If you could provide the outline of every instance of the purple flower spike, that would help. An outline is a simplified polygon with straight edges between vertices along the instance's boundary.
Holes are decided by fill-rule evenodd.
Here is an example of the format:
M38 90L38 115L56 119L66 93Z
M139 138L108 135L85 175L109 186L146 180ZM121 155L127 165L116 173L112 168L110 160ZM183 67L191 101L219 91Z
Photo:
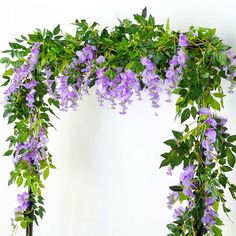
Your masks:
M167 197L168 201L167 205L168 209L172 209L172 206L176 203L179 198L179 192L171 192L173 193L169 193L171 194Z
M17 198L18 202L20 205L14 210L16 214L18 214L22 213L28 209L29 205L29 194L26 192L22 193L24 194L17 194Z
M153 62L149 59L145 57L144 56L141 60L142 64L146 66L146 68L142 73L142 80L145 85L146 85L149 95L150 99L152 102L152 106L153 108L157 108L159 107L160 93L162 91L160 82L161 80L159 76L155 73L155 66Z
M182 49L179 49L177 52L177 61L180 66L181 68L182 66L182 68L186 66L186 61L187 57L185 53L184 53Z
M170 176L172 176L172 169L173 168L169 167L168 166L166 174Z
M96 60L96 61L99 65L103 63L105 60L104 56L99 56Z
M211 114L211 110L207 108L203 107L201 108L200 108L198 113L200 114L198 115L206 115L210 116Z
M143 57L142 59L141 57L141 63L145 66L147 70L153 70L155 67L154 63L149 59L147 57Z
M202 218L202 222L207 230L211 230L212 227L216 225L215 217L219 216L218 215L215 210L212 209L213 204L214 206L215 198L206 198L208 199L204 199L205 204L205 208L203 217Z
M194 170L195 168L191 163L190 165L184 168L182 174L181 172L180 179L181 183L183 186L184 187L183 190L184 195L192 198L194 197L193 190L195 187L193 183L194 174Z
M183 70L186 65L187 56L182 49L183 48L178 48L177 51L177 55L174 55L172 59L169 62L169 66L166 72L166 78L165 83L167 87L166 89L165 89L169 98L167 101L168 103L170 100L171 92L177 88L179 82L182 78Z
M207 130L205 134L209 139L211 143L214 143L216 140L216 132L214 128L211 128L207 129Z
M182 33L181 33L179 37L179 46L182 47L186 47L190 44L189 43L186 36Z
M6 91L4 93L5 96L4 101L5 106L8 102L9 98L12 94L17 93L21 86L23 86L27 89L30 89L36 86L36 81L34 80L28 83L25 83L26 79L32 79L31 73L35 68L36 65L38 61L38 57L40 52L40 44L41 43L37 42L32 46L31 52L28 58L26 58L25 62L21 67L17 68L14 69L14 73L12 81L10 85ZM31 105L29 105L30 109L30 112L32 112ZM32 96L32 93L31 95L28 96Z
M185 211L185 208L181 206L179 207L176 209L175 209L173 217L175 220L179 220L181 216L182 216Z
M228 121L227 118L222 117L218 117L221 119L220 124L221 126L225 126L225 125L227 122Z
M215 128L217 125L217 124L216 120L210 117L206 120L206 123L212 125L210 126Z

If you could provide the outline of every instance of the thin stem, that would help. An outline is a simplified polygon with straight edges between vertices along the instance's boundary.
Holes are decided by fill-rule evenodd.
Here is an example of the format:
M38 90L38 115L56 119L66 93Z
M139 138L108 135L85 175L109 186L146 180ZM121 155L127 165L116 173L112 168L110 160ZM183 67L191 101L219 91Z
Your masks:
M32 209L32 200L31 202L32 191L30 187L29 188L29 198L30 200L28 210L30 211L29 218L30 218L32 222L31 222L27 225L26 232L26 236L33 236L33 225L34 213Z

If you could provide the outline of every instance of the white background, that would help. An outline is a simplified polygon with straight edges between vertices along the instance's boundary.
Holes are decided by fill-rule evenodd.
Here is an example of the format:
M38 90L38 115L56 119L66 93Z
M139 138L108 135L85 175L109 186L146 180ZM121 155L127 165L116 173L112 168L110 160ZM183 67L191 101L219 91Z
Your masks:
M161 159L160 155L167 149L162 142L171 137L171 129L181 129L178 121L174 122L175 110L174 102L170 104L163 103L156 118L147 98L140 102L134 102L125 116L120 115L107 107L100 109L92 92L90 97L85 98L77 112L60 113L61 120L54 121L58 131L50 130L50 148L57 170L53 171L46 184L44 195L46 199L45 204L47 212L43 221L40 221L40 228L35 227L35 236L162 236L167 235L166 224L172 220L172 212L166 209L166 197L169 193L168 186L178 182L179 173L175 173L174 177L165 176L165 170L158 169ZM117 22L116 18L131 18L133 13L139 13L146 6L159 23L165 23L169 17L172 28L185 30L191 25L199 25L207 27L217 27L218 35L227 43L233 46L234 52L236 48L236 39L235 28L236 16L235 12L236 4L234 0L147 0L126 0L112 1L107 0L77 1L69 0L65 1L33 0L9 0L0 2L0 50L8 49L8 42L21 34L31 33L35 28L53 28L60 22L63 30L71 32L72 28L70 24L76 19L86 18L89 22L96 21L103 27L107 25L111 27ZM7 187L9 173L13 167L10 158L0 157L0 236L7 236L11 234L10 219L13 215L13 210L16 205L16 195L19 190L14 187ZM230 95L226 97L225 108L221 113L229 118L229 127L232 132L236 133L235 117L236 113L235 95ZM4 153L7 147L4 141L12 131L11 127L7 126L7 121L0 118L0 152ZM228 236L235 235L236 226L223 216L225 224L223 235ZM230 200L229 205L233 210L231 215L232 220L236 220L236 203ZM236 181L235 174L231 174L231 179ZM24 235L23 231L19 231L17 235ZM4 72L2 66L0 72Z

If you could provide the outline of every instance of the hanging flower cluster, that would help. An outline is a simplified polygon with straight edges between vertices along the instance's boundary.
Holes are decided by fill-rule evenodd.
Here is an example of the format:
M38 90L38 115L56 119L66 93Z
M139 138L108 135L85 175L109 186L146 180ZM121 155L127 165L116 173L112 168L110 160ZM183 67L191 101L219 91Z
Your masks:
M149 59L145 57L143 58L141 58L141 63L146 67L144 71L142 73L142 80L145 85L146 85L150 98L150 99L152 102L152 107L154 108L158 108L159 106L158 101L159 103L160 97L160 92L162 91L161 86L161 80L159 76L155 73L155 66L153 62Z
M24 213L28 208L30 203L29 198L29 194L28 192L24 192L21 194L17 194L17 198L19 205L14 211L15 211L15 215L17 215L14 217L18 218L18 217L23 215Z
M77 58L73 58L71 63L67 65L63 75L57 77L56 82L56 88L54 92L52 92L52 85L55 81L50 79L52 74L50 69L46 69L48 93L55 99L59 99L61 110L66 111L70 108L76 109L78 106L78 100L82 99L82 93L88 93L88 89L91 82L92 75L96 66L96 91L95 91L98 101L102 106L105 100L110 102L112 109L115 109L118 103L122 108L121 114L126 114L127 106L132 103L132 97L135 93L140 101L141 99L141 86L139 77L141 77L150 97L153 108L159 108L160 92L162 92L161 83L161 79L155 72L156 68L155 64L148 57L143 57L140 59L141 63L145 68L142 73L138 74L129 69L129 70L120 67L116 69L112 69L115 78L111 78L107 72L109 67L102 67L105 61L104 55L96 55L97 50L95 46L87 45L80 51L76 51ZM170 61L170 66L166 72L168 88L168 94L170 95L173 90L177 88L178 82L182 75L182 70L185 66L187 57L182 48L179 48L176 55ZM184 47L188 46L188 41L185 35L181 33L179 42L179 46Z
M41 125L36 128L38 129L38 133L37 134L32 130L31 136L23 143L21 143L17 144L16 149L15 155L13 159L13 162L17 165L19 161L24 161L30 165L31 166L35 166L38 171L40 167L40 161L45 159L48 155L47 148L48 139L44 129ZM37 121L36 118L34 118L34 122L31 126L38 122Z
M193 198L194 197L193 190L195 187L194 183L193 185L194 171L195 167L191 164L190 165L184 168L183 171L180 176L180 180L183 187L183 193L185 196Z
M194 200L195 196L193 193L193 192L196 187L194 183L195 173L195 166L191 164L190 165L184 168L183 167L183 171L180 176L180 184L178 185L182 190L184 196L188 198L188 210L192 210L192 209L194 206ZM167 197L168 201L167 205L169 209L172 209L173 205L180 200L180 195L178 191L174 191ZM175 220L178 220L183 214L186 210L187 209L182 206L179 206L178 208L174 210L174 214L173 216Z
M236 64L236 59L232 52L231 51L227 51L226 54L227 59L231 62L225 67L224 68L225 75L228 77L226 78L230 83L230 85L228 89L229 89L228 91L229 93L233 93L236 83L236 82L234 78L236 77L236 72L235 68ZM233 71L233 72L231 71L232 69Z
M11 83L8 88L4 93L5 97L5 101L4 104L7 104L9 99L11 95L17 93L21 87L22 85L26 88L28 92L26 98L27 102L27 106L31 109L32 112L33 107L35 91L34 87L35 87L37 83L32 76L32 73L38 61L38 57L40 50L40 44L41 43L37 42L32 47L30 56L26 59L25 63L20 67L14 69L14 74Z
M215 226L216 222L216 216L219 216L213 208L214 202L215 204L215 199L211 197L208 198L204 199L204 214L202 218L202 221L205 227L208 231L212 232L212 227Z
M56 79L56 88L54 94L52 94L52 86L53 80L50 80L50 72L47 72L47 76L49 79L47 80L48 88L49 93L53 95L53 98L58 98L60 104L60 108L62 111L66 111L70 108L75 110L78 106L78 100L82 99L83 92L84 93L88 94L88 89L91 81L89 78L91 75L94 64L93 64L95 57L97 49L93 46L87 44L82 50L76 52L76 57L73 58L71 63L66 65L66 69L64 71L63 75L58 76Z
M111 104L113 110L116 106L118 102L121 107L122 107L122 112L121 110L120 114L125 114L127 109L127 105L132 103L132 99L131 98L134 93L136 93L140 98L140 93L141 89L139 81L138 76L137 74L130 70L125 70L124 72L122 68L117 69L115 78L112 80L105 74L106 72L106 68L102 68L102 69L96 71L97 78L96 83L96 94L98 98L100 105L103 105L103 100L107 100L112 103Z
M210 109L206 108L202 108L199 110L199 114L202 115L206 115L207 117L206 121L205 121L208 126L208 127L205 132L205 138L202 142L202 146L204 150L204 156L206 157L205 164L208 165L212 164L212 162L216 156L216 151L214 145L214 144L216 141L217 134L216 129L218 125L222 127L226 124L227 120L227 119L219 117L220 123L217 123L216 119L212 116L212 113ZM223 130L220 132L224 132Z
M217 162L217 159L222 158L219 154L219 146L218 149L215 147L217 139L221 139L226 135L227 137L225 125L228 119L214 115L212 111L209 108L201 107L198 112L201 126L196 129L201 131L198 136L202 141L201 148L201 156L197 157L200 158L204 169L212 168L213 164ZM199 200L199 191L201 191L200 183L198 179L196 162L192 160L189 165L183 168L183 171L180 176L180 182L178 186L174 186L172 193L167 197L168 201L167 205L169 209L172 209L174 205L178 202L182 203L185 199L189 204L185 207L181 205L175 209L173 216L176 222L180 220L195 209L196 209L197 205L196 205ZM216 191L212 189L212 184L208 183L203 187L207 189L204 194L200 199L200 200L204 206L204 210L201 219L201 223L204 227L205 231L214 235L214 231L216 226L217 219L219 222L218 214L214 205L218 200L218 195L213 192ZM229 159L228 162L232 167L235 163L235 158L232 154L232 152L227 149L227 155ZM220 176L220 182L224 187L226 179L225 175L221 173ZM172 168L168 166L167 171L167 175L172 175ZM235 140L236 136L232 136L229 140ZM177 141L179 147L180 145L180 141ZM202 135L202 130L205 132ZM182 137L182 135L175 137ZM227 166L226 171L229 170Z
M172 59L169 62L169 67L166 72L166 88L167 94L169 97L170 98L166 101L171 101L170 99L172 91L177 88L179 80L182 78L183 70L183 69L186 65L187 56L184 51L184 48L188 46L190 44L189 43L185 35L184 34L180 34L179 41L179 47L177 50L177 55L174 55Z

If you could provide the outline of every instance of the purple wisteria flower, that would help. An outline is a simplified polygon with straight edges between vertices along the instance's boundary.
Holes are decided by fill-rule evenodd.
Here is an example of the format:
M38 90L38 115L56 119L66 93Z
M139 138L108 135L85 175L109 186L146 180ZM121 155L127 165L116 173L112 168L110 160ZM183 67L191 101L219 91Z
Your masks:
M183 206L179 206L178 208L174 210L173 218L176 220L180 220L180 218L183 214L185 212L185 208Z
M220 118L220 124L222 127L225 126L225 125L227 122L228 121L227 118L222 117L218 117Z
M215 199L213 198L206 198L205 200L204 198L205 205L204 214L202 218L202 222L207 230L211 230L212 227L216 225L215 217L219 215L215 212L216 211L212 209L213 204L214 206Z
M96 61L99 65L103 63L105 60L104 56L100 55L96 60Z
M79 58L79 63L85 63L83 62L91 63L91 62L95 57L95 53L97 50L95 46L90 45L86 45L82 50L83 51L77 51L76 54Z
M186 65L187 56L182 49L179 49L177 52L177 56L176 58L177 62L180 67L180 69L185 67Z
M190 165L184 168L182 174L181 172L180 178L181 184L182 184L184 188L183 191L184 195L192 198L194 197L193 190L195 187L193 183L194 173L194 169L195 169L194 165L190 164Z
M155 73L155 64L149 59L145 57L143 57L142 59L141 57L141 62L146 68L142 73L142 80L145 85L146 85L148 93L149 93L150 99L152 102L152 106L153 108L157 108L159 107L160 93L162 91L160 82L161 80L159 76Z
M103 105L104 100L107 100L111 102L112 106L113 110L114 109L116 105L115 100L110 91L112 90L113 84L114 83L116 83L112 80L110 80L108 76L105 76L105 73L107 69L108 68L104 67L101 69L97 69L96 74L97 79L95 83L96 85L96 93L98 101L100 104L100 106L104 106Z
M122 112L121 110L120 114L125 114L127 109L127 105L131 104L132 102L132 97L135 92L139 98L140 94L141 88L137 74L130 70L127 70L123 72L121 68L117 68L116 75L116 76L112 81L107 75L106 77L105 73L107 69L105 68L101 68L103 69L98 69L96 73L97 77L96 84L96 94L98 98L100 105L103 105L103 101L106 100L110 101L113 109L115 108L117 103L122 107Z
M169 99L166 101L171 102L170 97L172 93L173 90L177 88L180 79L181 80L182 78L183 70L186 65L187 56L186 55L182 49L183 48L179 48L177 51L177 55L174 55L172 59L169 62L169 66L166 72L166 79L165 81L167 94L169 97Z
M228 93L233 93L234 91L235 85L236 87L236 82L234 80L236 76L236 68L235 69L233 73L229 73L229 68L236 67L236 60L235 56L234 55L231 51L227 51L226 53L226 57L229 59L230 63L225 67L224 68L225 74L227 77L226 79L230 82L230 86L228 88Z
M182 33L179 35L179 46L182 47L186 47L190 44L189 43L186 36Z
M34 108L35 96L36 92L35 88L37 84L37 81L35 80L33 80L25 84L22 85L28 90L27 96L26 94L26 99L27 103L26 104L27 106L30 110L29 114L30 112L31 114L34 110Z
M200 108L198 112L200 116L201 115L206 115L211 116L211 110L207 108L203 107L201 108Z
M167 197L168 201L167 205L168 209L172 209L173 205L178 201L179 197L179 192L171 192L173 193L169 193L171 194Z
M25 192L22 193L24 194L17 194L17 198L19 205L14 211L16 215L20 214L27 210L29 206L29 193Z
M217 124L216 120L211 117L208 117L207 121L206 119L206 123L210 125L210 126L215 128L217 125Z
M211 127L206 130L205 133L205 138L202 142L202 146L204 150L203 153L206 158L205 164L210 165L215 156L214 151L215 149L213 144L217 141L216 140L217 134L215 128L216 128L218 124L214 118L212 116L211 110L207 108L201 108L198 113L201 115L207 115L208 117L206 121L206 124L210 125Z
M170 176L172 176L172 169L173 168L169 167L168 166L166 174Z
M47 79L47 89L49 93L54 99L59 101L60 105L60 110L64 111L68 111L69 108L76 110L78 106L78 100L81 100L84 93L88 95L89 86L91 81L90 77L93 72L95 61L99 64L103 63L105 60L104 56L100 55L97 59L96 54L97 50L95 46L90 45L86 45L81 51L77 51L76 54L77 57L72 58L71 64L67 64L63 74L58 76L55 80L51 79L51 72L49 67L45 72ZM55 91L52 91L52 86L55 82ZM73 77L73 82L69 82L71 77Z
M144 65L145 66L147 70L154 70L155 69L155 65L154 64L151 60L146 57L142 57L141 60L142 65Z
M176 89L180 80L182 79L183 71L183 70L186 66L187 55L185 53L183 49L189 45L189 43L185 35L184 34L180 34L179 39L179 47L177 50L177 54L173 56L173 57L169 62L169 67L166 72L166 78L165 83L167 87L166 89L165 89L169 98L165 101L169 102L172 100L170 99L172 91Z
M19 161L24 161L30 165L34 165L39 171L40 165L40 160L44 160L48 155L48 151L46 146L48 142L48 139L45 130L42 126L40 126L37 134L34 132L32 132L32 136L28 137L28 139L23 143L18 143L16 146L16 152L14 156L13 161L14 164L18 164ZM31 125L38 121L35 117L34 120Z
M208 142L214 143L216 140L216 134L217 136L215 129L213 128L208 128L205 133L205 136L208 138L206 139L210 141Z
M20 88L24 83L26 79L31 81L32 80L32 76L31 74L35 67L38 61L38 57L40 52L40 43L36 42L32 47L31 52L29 56L25 61L25 62L21 67L17 68L14 69L14 73L13 78L8 88L4 93L5 96L4 101L5 106L8 102L12 94L17 93ZM27 106L28 104L31 111L32 109L33 99L35 92L36 91L32 91L28 96L29 97L25 99L28 100L27 102Z
M114 91L116 99L119 100L120 104L122 108L122 112L119 113L121 114L125 114L127 109L127 104L131 104L132 101L131 98L133 94L133 92L136 92L136 94L139 94L139 91L141 91L141 87L138 79L137 74L130 70L128 70L124 72L119 74L118 77L119 82L117 86Z
M58 96L56 92L57 92L56 89L56 81L53 77L52 79L52 73L51 69L49 65L47 65L45 69L46 80L47 90L48 95L54 99L54 100L58 100ZM55 85L53 90L53 84Z
M40 51L40 44L39 42L35 42L31 50L31 54L29 58L28 59L29 67L30 71L33 71L35 67L35 66L38 62L38 58Z
M58 81L57 84L58 85L57 92L59 94L60 106L60 110L63 111L68 111L69 108L71 108L74 110L76 110L78 106L78 100L82 99L82 95L78 88L80 88L80 81L78 78L76 84L69 84L68 82L69 76L58 76L57 81Z

